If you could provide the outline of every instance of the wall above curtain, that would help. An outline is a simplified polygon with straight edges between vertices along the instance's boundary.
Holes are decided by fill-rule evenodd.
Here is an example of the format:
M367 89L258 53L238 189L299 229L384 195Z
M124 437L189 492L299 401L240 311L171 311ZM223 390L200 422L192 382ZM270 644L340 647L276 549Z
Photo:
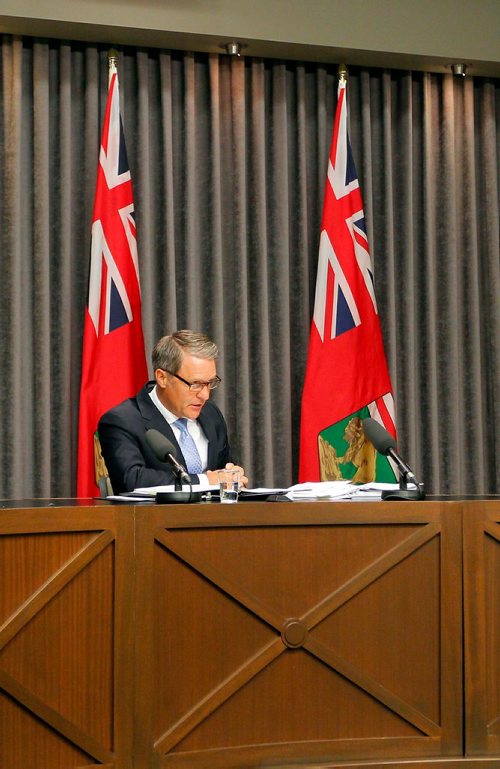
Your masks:
M480 4L464 0L443 0L426 4L424 12L421 4L406 0L312 0L307 3L291 3L287 0L252 0L219 0L215 3L185 2L159 2L155 0L130 0L118 3L114 0L91 2L87 0L53 0L49 3L35 3L31 0L2 0L0 15L0 32L122 46L127 45L212 53L221 53L224 44L235 40L243 43L245 56L330 63L344 62L350 66L376 67L449 73L453 62L465 62L473 76L500 77L500 53L498 43L498 30L500 23L500 6L497 0L480 0Z

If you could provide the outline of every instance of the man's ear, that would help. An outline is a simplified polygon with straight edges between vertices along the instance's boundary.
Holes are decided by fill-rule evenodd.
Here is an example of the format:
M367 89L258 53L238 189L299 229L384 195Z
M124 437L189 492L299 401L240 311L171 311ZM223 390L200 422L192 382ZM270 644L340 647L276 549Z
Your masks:
M161 389L165 389L169 382L169 375L162 369L159 368L155 370L154 374L157 386Z

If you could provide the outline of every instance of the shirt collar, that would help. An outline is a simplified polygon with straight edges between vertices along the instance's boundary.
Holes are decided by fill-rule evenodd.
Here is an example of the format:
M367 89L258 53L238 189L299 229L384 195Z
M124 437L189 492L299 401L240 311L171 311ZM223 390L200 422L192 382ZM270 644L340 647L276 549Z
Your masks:
M148 394L151 399L162 415L170 425L174 424L179 418L166 408L160 400L157 391L156 385ZM196 420L192 420L188 418L186 418L188 422L193 424L197 424Z

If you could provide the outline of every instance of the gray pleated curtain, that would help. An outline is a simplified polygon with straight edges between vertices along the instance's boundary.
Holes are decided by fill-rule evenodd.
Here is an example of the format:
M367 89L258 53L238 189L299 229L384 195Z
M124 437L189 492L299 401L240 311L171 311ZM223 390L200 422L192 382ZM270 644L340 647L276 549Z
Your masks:
M313 302L323 194L337 89L337 66L124 48L118 62L123 120L135 195L144 326L148 358L156 338L176 328L192 327L209 333L220 345L222 386L215 395L226 416L234 449L255 485L288 485L296 480L301 395ZM500 492L500 314L499 185L500 81L351 67L348 84L351 142L362 190L375 273L377 299L395 395L400 449L432 493L489 493ZM99 145L107 87L107 49L93 45L4 36L1 41L0 118L1 238L0 325L0 497L72 496L76 487L76 450L83 322L89 267L90 230Z

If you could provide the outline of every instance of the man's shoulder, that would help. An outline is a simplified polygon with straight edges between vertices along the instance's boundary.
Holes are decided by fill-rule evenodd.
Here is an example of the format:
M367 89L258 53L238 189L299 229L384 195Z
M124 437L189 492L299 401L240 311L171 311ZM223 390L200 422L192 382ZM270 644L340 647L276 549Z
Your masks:
M150 401L149 394L152 384L149 382L134 396L126 399L113 407L103 414L100 421L105 421L126 418L130 419L141 414L141 405L146 404Z
M204 405L201 413L199 419L200 423L203 423L204 420L208 420L225 423L225 421L222 413L218 406L213 401L209 400Z

